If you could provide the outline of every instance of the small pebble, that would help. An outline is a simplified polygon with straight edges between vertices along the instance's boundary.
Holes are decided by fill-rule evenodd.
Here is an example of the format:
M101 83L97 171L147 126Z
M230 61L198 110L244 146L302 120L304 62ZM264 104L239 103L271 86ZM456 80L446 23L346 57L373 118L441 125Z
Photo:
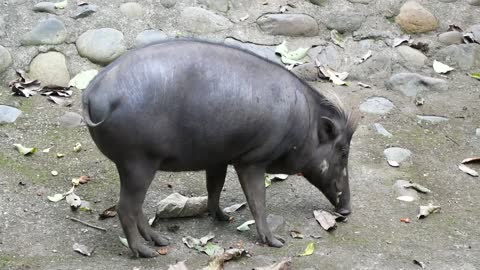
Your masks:
M53 176L57 176L58 175L58 171L51 171L51 173Z

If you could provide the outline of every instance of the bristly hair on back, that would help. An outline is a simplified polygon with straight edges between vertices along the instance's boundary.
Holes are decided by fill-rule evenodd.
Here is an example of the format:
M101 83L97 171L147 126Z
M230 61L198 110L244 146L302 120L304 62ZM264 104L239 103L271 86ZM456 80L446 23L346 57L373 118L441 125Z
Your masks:
M315 88L314 90L318 93L324 97L323 104L322 105L326 106L333 110L344 122L345 131L349 137L353 136L357 128L360 117L359 110L355 107L352 106L351 108L347 109L337 94L331 90L327 90L329 97L328 97L318 92Z

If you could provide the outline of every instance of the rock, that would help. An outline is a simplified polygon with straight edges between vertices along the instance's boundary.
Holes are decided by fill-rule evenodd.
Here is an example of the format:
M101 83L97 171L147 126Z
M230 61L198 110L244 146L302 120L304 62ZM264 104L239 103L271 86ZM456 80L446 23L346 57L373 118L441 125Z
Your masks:
M22 114L22 111L16 108L4 105L0 105L0 124L5 123L11 123L15 122L18 117Z
M88 5L79 6L72 14L70 17L76 19L83 18L87 17L96 12L97 12L98 8L97 6L92 4L88 4Z
M411 152L410 150L398 147L391 147L384 150L384 154L387 160L391 161L395 161L399 163L400 163L404 161L411 156Z
M268 34L273 35L296 36L314 36L318 35L318 25L315 19L309 15L303 14L265 14L257 19L257 23L262 31Z
M411 182L404 180L397 180L394 185L393 188L397 198L403 196L407 196L412 198L412 201L417 200L419 199L418 193L415 189L411 188L406 188L403 186L411 184L409 183Z
M38 12L44 12L48 13L55 14L57 13L55 8L55 4L51 2L40 2L36 4L35 4L33 8L33 11Z
M139 4L135 2L127 2L129 3L125 3L120 6L120 11L125 15L130 18L140 18L143 16L144 12L143 7Z
M417 118L422 121L426 121L431 123L434 124L445 121L448 121L448 118L444 117L434 116L427 116L417 115Z
M317 66L316 68L316 65L312 63L307 63L305 64L299 65L294 67L291 71L297 76L303 80L308 81L316 81L318 77L318 74L319 70Z
M160 0L161 5L166 8L170 8L174 6L175 6L176 2L176 0Z
M467 3L474 6L480 6L480 0L467 0Z
M432 31L438 29L438 22L435 16L418 3L414 1L408 1L402 6L400 10L400 14L395 18L396 23L402 28L402 30L408 33L422 33Z
M447 45L458 44L462 44L463 42L463 33L456 31L449 31L438 35L438 40L442 43Z
M407 96L415 96L421 92L430 91L444 91L448 90L448 85L446 81L441 79L433 78L424 76L414 73L399 73L393 75L386 83L386 87L391 90L403 92L402 93Z
M108 64L124 53L126 50L126 46L123 35L120 31L110 28L100 28L102 29L89 30L84 33L77 39L76 44L77 49L80 55L87 58L93 62L104 65Z
M216 14L210 11L197 7L186 7L181 13L178 19L179 24L186 30L190 32L197 33L210 33L225 30L233 26L233 23L226 18L222 16Z
M227 12L229 8L229 5L228 0L198 0L198 4L205 5L207 8L222 12Z
M377 132L378 133L386 137L389 137L390 138L394 136L389 132L379 123L374 123L374 126Z
M328 0L310 0L311 3L319 6L325 6L328 2Z
M12 58L10 52L4 47L0 45L0 74L7 70L7 69L12 63Z
M145 30L137 35L135 39L135 47L138 48L143 47L150 44L159 42L168 39L168 37L163 31L157 30Z
M465 31L466 33L471 32L474 36L474 38L478 41L480 41L480 24L476 24L471 26Z
M362 81L364 82L370 80L380 80L384 81L391 76L392 68L392 57L393 53L392 49L386 49L379 51L373 52L373 55L366 61L361 64L351 67L349 79Z
M440 2L449 3L455 2L458 0L439 0Z
M362 25L365 22L366 18L364 15L360 14L333 14L325 21L325 25L326 25L328 29L334 29L341 33L350 32L352 32L358 30Z
M385 114L387 113L395 107L393 103L389 100L385 98L381 97L373 97L368 99L360 105L360 111L368 113L377 114Z
M458 45L451 45L439 50L435 56L436 60L453 67L462 70L466 71L470 71L473 69L477 69L480 65L480 46L477 44L462 44Z
M272 232L276 232L281 230L284 228L285 222L284 218L281 216L270 214L267 217L267 223Z
M64 127L71 128L76 127L82 125L83 121L83 117L80 115L76 113L72 112L67 112L58 119L59 123L59 125Z
M70 76L67 67L65 56L61 53L52 51L46 53L42 53L36 56L32 61L30 65L28 76L32 79L38 79L43 86L50 85L68 86L70 80Z
M368 4L375 1L376 0L347 0L352 3Z
M398 46L396 49L407 65L407 66L411 66L417 68L423 67L428 58L421 52L420 51L415 49L408 46Z
M476 131L476 136L480 138L480 128L477 128Z
M343 59L339 52L337 48L338 47L333 45L329 45L327 46L322 48L318 55L317 54L316 59L320 64L325 65L329 67L334 70L339 71L341 68Z
M23 45L29 46L32 45L52 45L59 44L63 43L66 39L67 35L67 31L62 21L55 18L49 18L41 22L36 26L29 32L24 35L20 42Z
M281 63L280 59L275 53L275 47L273 46L265 46L254 44L255 43L242 42L232 38L226 38L224 41L225 44L233 47L237 47L241 49L249 51L254 53L273 62L280 63Z

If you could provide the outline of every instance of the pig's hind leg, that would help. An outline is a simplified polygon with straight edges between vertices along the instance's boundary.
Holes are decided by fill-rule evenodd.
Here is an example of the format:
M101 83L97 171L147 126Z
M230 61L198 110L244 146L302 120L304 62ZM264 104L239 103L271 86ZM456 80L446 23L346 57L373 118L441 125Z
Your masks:
M158 256L158 252L143 243L142 237L148 241L152 240L158 245L166 245L168 241L159 236L151 228L148 224L147 220L143 213L142 207L146 193L155 174L156 170L155 162L136 158L116 164L120 177L121 186L120 191L120 197L118 211L118 215L124 232L128 241L130 249L136 257L153 257Z
M219 205L220 195L224 185L227 169L227 165L222 165L213 167L206 170L206 180L208 195L208 209L211 216L217 220L222 221L229 221L230 217L226 214L222 210Z

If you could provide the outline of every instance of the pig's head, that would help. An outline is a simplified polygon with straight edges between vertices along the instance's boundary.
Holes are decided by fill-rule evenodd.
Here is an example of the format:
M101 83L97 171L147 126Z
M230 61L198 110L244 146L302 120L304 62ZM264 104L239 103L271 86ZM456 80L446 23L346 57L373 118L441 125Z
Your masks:
M302 173L306 179L320 190L335 207L337 212L343 215L347 215L351 213L350 195L348 165L350 142L356 127L356 121L349 117L339 120L329 118L325 117L321 117L318 122L317 130L318 138L318 146L314 151L311 159Z

